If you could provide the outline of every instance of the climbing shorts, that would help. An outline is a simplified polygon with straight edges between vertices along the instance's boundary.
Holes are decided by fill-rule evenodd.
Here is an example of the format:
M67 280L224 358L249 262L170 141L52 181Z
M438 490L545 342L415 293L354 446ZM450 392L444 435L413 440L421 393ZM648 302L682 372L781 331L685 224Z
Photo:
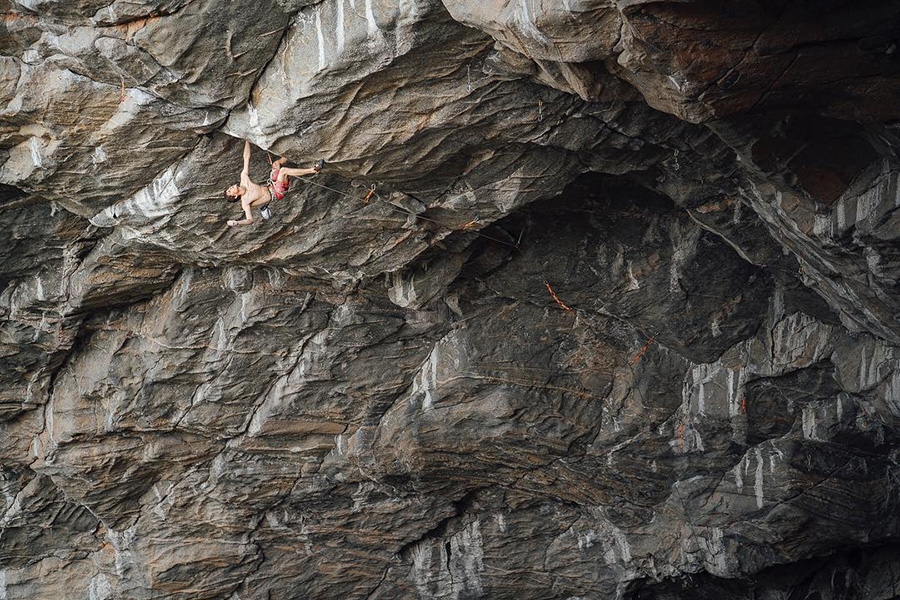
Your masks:
M279 170L273 169L270 175L270 190L273 200L281 200L286 194L288 192L289 184L287 180L283 182L279 182L278 179Z

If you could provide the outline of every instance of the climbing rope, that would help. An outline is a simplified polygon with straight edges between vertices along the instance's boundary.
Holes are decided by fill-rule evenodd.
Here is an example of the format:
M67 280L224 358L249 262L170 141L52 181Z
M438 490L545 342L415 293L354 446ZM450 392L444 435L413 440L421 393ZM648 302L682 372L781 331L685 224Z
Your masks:
M629 364L632 366L638 363L641 359L646 353L649 348L655 340L657 334L652 334L641 349L632 359Z
M396 212L432 223L440 228L452 231L465 231L485 239L519 250L519 244L521 240L521 235L517 242L513 243L484 234L478 231L472 231L470 228L479 222L477 217L464 225L459 229L451 227L432 218L417 214L405 209L400 208L389 202L379 195L374 184L368 190L366 195L363 199L364 203L368 204L373 197L383 203L387 208ZM317 182L304 176L295 178L301 180L307 183L351 199L357 199L357 196L352 195L345 192Z
M545 285L551 297L556 303L559 307L568 312L574 314L574 309L565 304L556 293L548 281L545 280Z
M468 232L478 237L519 250L524 230L520 234L518 239L513 243L490 236L478 231L472 231L473 227L481 223L477 216L458 228L448 226L435 219L398 207L385 199L376 191L376 185L372 184L367 190L366 195L361 199L367 206L373 197L380 201L389 209L409 217L409 216L429 222L444 230ZM305 176L295 178L317 187L354 200L359 197L315 181ZM571 314L575 314L575 309L566 304L555 291L549 282L545 280L544 284L553 301L562 309ZM653 334L634 357L629 362L630 367L636 365L644 356L655 340L657 334ZM684 427L683 422L678 430L682 453L684 450ZM270 166L273 166L273 161L269 152L265 152ZM746 415L746 399L742 399L742 412ZM424 204L413 195L405 192L400 192ZM542 108L542 101L538 107Z
M643 346L633 357L628 364L632 367L638 363L645 355L650 347L656 339L658 333L653 333L647 340ZM571 314L575 314L575 309L567 305L559 296L555 291L549 282L545 280L544 284L551 297L560 308ZM746 415L746 399L744 399L742 405L742 412Z

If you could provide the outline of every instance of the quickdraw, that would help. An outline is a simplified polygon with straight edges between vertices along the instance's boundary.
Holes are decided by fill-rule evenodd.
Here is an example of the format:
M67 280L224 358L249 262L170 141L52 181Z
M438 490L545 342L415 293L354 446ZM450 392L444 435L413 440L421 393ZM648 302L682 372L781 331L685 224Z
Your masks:
M373 184L364 198L363 201L366 204L368 204L370 200L375 193L376 188L375 184Z

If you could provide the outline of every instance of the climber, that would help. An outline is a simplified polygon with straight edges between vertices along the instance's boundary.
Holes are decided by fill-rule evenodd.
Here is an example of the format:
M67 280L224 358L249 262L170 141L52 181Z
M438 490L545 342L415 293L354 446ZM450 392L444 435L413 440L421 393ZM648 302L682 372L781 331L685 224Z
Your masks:
M261 213L264 218L268 219L271 214L267 205L272 201L282 199L288 191L289 183L289 177L297 177L319 173L324 165L324 160L318 160L313 168L289 168L283 166L286 161L283 157L273 162L269 182L264 185L255 184L249 177L250 146L249 141L245 141L243 157L244 165L241 175L240 183L230 186L225 192L226 199L230 201L236 201L240 199L245 218L241 220L227 220L229 226L247 225L255 222L250 208L261 207Z

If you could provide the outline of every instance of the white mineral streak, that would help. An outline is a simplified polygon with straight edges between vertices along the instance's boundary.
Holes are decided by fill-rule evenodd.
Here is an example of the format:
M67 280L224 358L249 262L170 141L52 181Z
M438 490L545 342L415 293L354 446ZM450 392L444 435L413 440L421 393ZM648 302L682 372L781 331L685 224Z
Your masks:
M623 564L630 562L632 558L631 547L625 534L622 530L605 519L601 519L597 522L601 529L601 534L599 537L603 545L604 553L604 560L608 565Z
M691 449L698 452L705 452L705 447L702 438L699 432L693 423L691 423L688 429L689 429L691 434L690 439L692 440Z
M252 102L248 102L247 107L248 122L249 130L253 133L258 134L260 130L260 125L259 112L256 106Z
M817 420L816 419L816 409L814 406L807 404L802 407L802 412L801 419L803 434L805 439L813 440L817 440L816 431Z
M178 173L177 164L171 164L162 174L157 177L147 186L136 193L131 198L118 203L106 209L91 219L92 224L102 227L118 223L121 218L138 217L146 219L153 219L171 214L181 194L178 184Z
M109 600L114 597L114 592L112 584L107 576L103 573L99 573L90 579L88 589L88 600Z
M418 299L414 278L411 276L407 276L402 272L398 272L389 274L388 279L391 283L389 291L389 296L392 302L403 308L415 306Z
M640 290L640 284L634 274L632 262L628 260L627 266L627 270L628 284L624 291L635 291Z
M51 455L57 444L54 438L54 402L52 396L45 407L45 428L49 441L48 448L46 453Z
M106 162L108 158L107 154L102 146L97 146L94 151L92 155L92 162L96 165Z
M412 567L411 576L421 599L429 599L433 597L430 585L433 576L433 572L431 567L432 559L433 547L431 542L427 540L417 543L412 550Z
M274 415L279 416L288 412L290 408L291 396L288 392L290 385L291 374L286 374L279 377L269 391L264 400L254 414L248 428L248 434L252 435L256 435L262 432L267 421Z
M416 23L419 17L419 11L418 0L400 0L399 5L400 12L403 20L411 24Z
M484 571L483 541L480 527L480 523L477 519L468 523L448 540L425 540L417 543L412 549L412 567L410 575L421 599L436 600L443 598L458 600L465 598L481 597L484 590L482 575ZM433 566L435 545L437 545L439 560L436 570Z
M495 516L496 523L501 533L507 533L507 525L505 515L502 513L497 513Z
M714 338L720 337L722 333L721 328L721 324L720 319L717 314L710 323L710 329L712 334Z
M239 311L240 321L243 325L247 320L246 306L248 293L244 292L238 296L239 302Z
M217 318L213 331L211 345L215 350L214 360L221 360L227 347L229 342L226 330L225 321L221 316Z
M130 566L132 562L132 553L130 549L137 537L137 526L135 525L120 532L112 529L106 530L106 538L113 548L115 553L115 570L118 577L121 578L125 577L126 568Z
M709 535L700 538L700 546L705 550L704 557L704 561L712 574L719 576L728 576L728 565L727 554L724 542L724 531L720 528L716 527L712 527L707 530Z
M770 474L775 474L776 470L776 463L781 463L784 459L784 454L778 447L773 445L772 447L772 451L769 456L769 462L770 466L769 471Z
M325 41L322 27L321 10L321 4L316 6L315 13L315 23L318 46L318 70L323 71L326 65L325 48Z
M29 141L29 147L31 154L32 161L35 167L42 167L43 163L41 153L40 141L36 137L32 137Z
M687 414L703 416L714 415L721 415L727 409L729 415L734 416L740 412L744 381L744 373L739 369L736 373L733 368L726 367L720 363L710 363L694 364L686 375L682 387L682 405Z
M744 408L743 403L744 403L746 372L741 366L727 369L728 377L729 416L734 417L743 414Z
M473 597L480 597L483 593L483 586L481 575L484 570L483 559L483 543L479 519L475 520L469 523L459 532L450 539L452 595L453 598Z
M9 527L14 521L22 512L21 505L21 499L19 496L13 497L11 504L7 495L6 500L8 504L2 518L0 521L0 528Z
M762 509L764 502L764 477L763 460L761 451L758 447L755 452L756 460L756 468L754 488L756 498L757 508Z
M26 181L36 173L40 173L45 166L45 159L51 157L61 144L61 141L51 138L49 142L45 140L51 135L41 126L25 126L18 131L22 135L30 135L28 139L8 149L8 155L5 160L0 166L0 182L11 183L15 184Z
M669 291L675 293L680 292L680 283L679 285L680 272L687 257L689 251L684 240L681 235L681 228L676 222L671 233L671 238L673 246L672 256L669 267Z
M861 193L852 188L838 199L831 211L821 214L816 214L813 233L817 237L826 240L839 237L852 228L867 231L880 222L887 213L900 205L900 189L897 185L898 173L891 171L890 163L884 163L881 167L881 172Z
M577 542L579 550L585 550L593 547L595 541L602 539L599 533L592 529L587 530L577 534Z
M544 44L550 44L550 40L545 36L535 24L531 13L528 7L528 0L516 0L516 2L513 14L515 22L519 27L522 32L534 40Z
M433 406L434 400L433 393L437 386L437 372L440 355L440 344L436 344L433 349L421 372L422 373L421 384L424 392L423 409L428 410Z
M374 38L379 32L373 9L373 0L365 0L365 13L367 24L367 32L370 38Z
M785 372L788 367L803 368L819 362L828 356L832 352L831 328L823 325L813 317L799 311L790 315L775 326L773 334L773 339L775 362L772 366L773 374L779 375Z
M345 0L337 0L337 9L335 23L336 49L336 53L339 57L343 53L345 42L344 4Z

